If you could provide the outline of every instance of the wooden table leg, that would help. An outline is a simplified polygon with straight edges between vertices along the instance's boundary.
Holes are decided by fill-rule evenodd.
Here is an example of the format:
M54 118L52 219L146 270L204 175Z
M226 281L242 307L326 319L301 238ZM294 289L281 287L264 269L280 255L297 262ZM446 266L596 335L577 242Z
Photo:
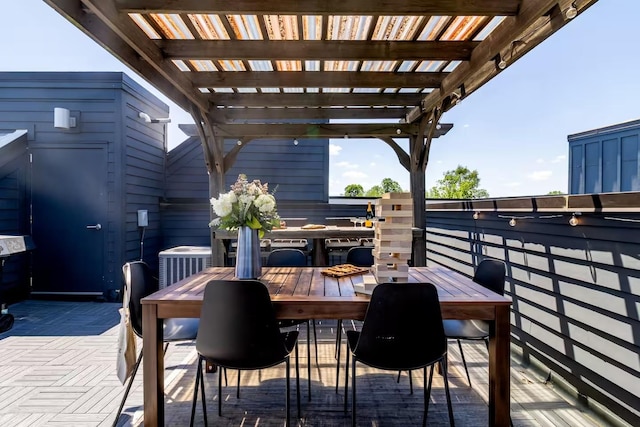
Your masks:
M510 418L510 306L506 305L498 305L495 309L495 321L490 330L489 359L489 426L508 427Z
M164 368L163 345L163 336L162 319L158 319L157 314L157 305L153 304L143 304L143 368L144 426L164 426Z

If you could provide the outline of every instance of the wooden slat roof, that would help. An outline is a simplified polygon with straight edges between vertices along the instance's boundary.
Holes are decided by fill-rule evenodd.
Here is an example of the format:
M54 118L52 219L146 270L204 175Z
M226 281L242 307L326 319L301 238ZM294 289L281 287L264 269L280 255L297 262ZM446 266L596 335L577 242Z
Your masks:
M508 66L570 21L571 12L580 13L598 0L381 0L208 0L44 0L186 110L208 112L220 122L243 120L299 120L356 118L373 120L394 118L411 124L437 107L445 112L499 73L498 59Z

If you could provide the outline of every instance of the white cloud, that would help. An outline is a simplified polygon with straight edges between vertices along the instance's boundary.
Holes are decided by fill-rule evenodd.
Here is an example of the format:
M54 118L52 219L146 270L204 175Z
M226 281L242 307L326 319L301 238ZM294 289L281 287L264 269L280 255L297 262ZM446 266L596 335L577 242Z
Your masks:
M552 163L556 163L563 162L567 159L566 155L557 155L552 161Z
M359 168L359 165L346 161L342 161L335 164L335 166L342 168L349 169L355 169Z
M464 128L468 128L471 126L468 124L464 124L463 126Z
M519 182L507 182L509 183L505 183L504 186L513 188L518 187L522 184Z
M372 162L368 165L371 167L375 167L376 165L376 163L374 162Z
M364 173L359 171L347 171L342 174L342 177L352 179L366 178L367 176L368 175Z
M536 163L542 164L543 162L544 164L544 160L542 158L538 158L536 161Z
M540 171L536 171L528 175L528 178L535 181L542 181L547 180L552 176L553 172L549 170L544 170Z
M329 144L329 153L331 156L335 156L339 155L339 154L342 149L342 147L338 145L334 144Z

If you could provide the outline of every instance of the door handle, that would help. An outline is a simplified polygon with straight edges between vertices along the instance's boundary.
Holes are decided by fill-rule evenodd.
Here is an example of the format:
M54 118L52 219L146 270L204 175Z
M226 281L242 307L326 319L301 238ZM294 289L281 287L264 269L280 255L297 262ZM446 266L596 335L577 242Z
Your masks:
M93 225L87 225L86 228L89 229L101 230L102 227L100 223Z

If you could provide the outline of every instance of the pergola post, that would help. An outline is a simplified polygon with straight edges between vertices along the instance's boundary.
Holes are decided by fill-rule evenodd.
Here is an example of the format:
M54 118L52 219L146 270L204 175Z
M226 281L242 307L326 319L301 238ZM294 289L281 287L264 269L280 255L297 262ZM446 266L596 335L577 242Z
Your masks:
M191 112L194 119L203 149L205 161L207 167L209 186L209 197L216 197L223 191L224 185L225 166L224 157L224 141L222 137L216 135L211 117L205 112L193 108ZM224 266L224 245L220 239L215 239L213 233L210 233L210 238L212 262L212 266ZM213 212L210 208L210 220L213 220Z
M419 238L414 238L412 252L414 266L426 266L426 233L425 229L426 221L426 202L425 173L428 162L431 142L435 133L436 127L442 113L442 109L434 108L429 115L422 116L419 123L419 129L418 134L410 138L410 189L413 199L413 209L414 226L423 230Z

